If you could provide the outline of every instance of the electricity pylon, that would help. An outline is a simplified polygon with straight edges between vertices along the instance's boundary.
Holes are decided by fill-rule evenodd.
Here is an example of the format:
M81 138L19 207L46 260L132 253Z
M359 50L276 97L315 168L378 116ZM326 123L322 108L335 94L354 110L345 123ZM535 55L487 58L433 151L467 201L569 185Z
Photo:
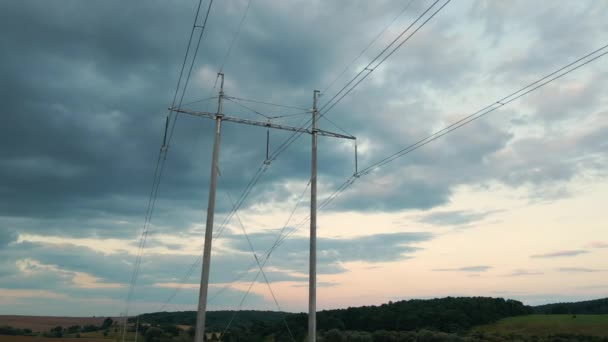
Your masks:
M319 94L318 90L313 91L312 129L288 126L246 119L225 115L223 111L224 85L224 73L217 74L221 79L218 100L218 108L216 113L196 111L178 108L168 108L175 112L208 118L215 120L214 141L211 168L211 172L206 223L201 281L199 292L198 309L195 334L195 342L204 342L206 312L210 266L211 251L214 219L216 187L218 171L218 163L222 121L226 121L309 134L312 136L311 165L310 251L309 278L309 334L308 339L312 342L316 342L316 222L317 200L317 135L355 140L354 136L341 134L318 129L318 118L317 101Z

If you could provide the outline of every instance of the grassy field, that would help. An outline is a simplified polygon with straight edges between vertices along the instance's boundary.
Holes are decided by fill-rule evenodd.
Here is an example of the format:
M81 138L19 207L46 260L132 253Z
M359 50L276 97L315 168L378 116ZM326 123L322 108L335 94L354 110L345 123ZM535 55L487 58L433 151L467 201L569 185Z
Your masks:
M122 341L120 332L115 333L111 331L108 336L104 337L102 331L94 332L80 333L80 337L76 338L76 334L68 335L62 338L55 338L39 336L16 336L0 335L0 342L72 342L105 342ZM134 333L126 333L125 341L134 341L135 339ZM140 334L140 341L143 341Z
M578 334L603 337L608 337L608 315L578 315L574 319L572 315L529 315L503 319L493 324L476 327L474 330L486 333L515 334L527 336L546 336L558 334Z
M75 325L94 325L98 326L101 325L106 317L66 317L44 316L30 316L8 315L0 315L0 326L9 326L17 328L27 328L36 331L46 331L57 326L61 326L65 328ZM113 317L114 321L119 318Z
M82 337L77 339L73 338L53 338L34 336L14 336L0 335L0 342L72 342L76 341L81 342L108 342L114 340L110 340L101 338L86 338Z

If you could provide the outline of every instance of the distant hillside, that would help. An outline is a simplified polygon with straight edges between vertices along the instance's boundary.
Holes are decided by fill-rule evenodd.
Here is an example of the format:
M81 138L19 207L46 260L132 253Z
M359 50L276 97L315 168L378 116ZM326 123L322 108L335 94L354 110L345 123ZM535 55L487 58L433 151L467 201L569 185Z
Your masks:
M264 324L271 325L277 322L281 322L283 317L287 315L294 315L289 313L272 311L255 311L243 310L238 312L231 326L236 327L249 327L253 324ZM182 311L180 312L160 312L143 314L139 316L141 322L156 325L174 324L177 325L187 325L194 326L196 319L196 311ZM236 311L209 311L206 316L206 322L207 330L212 331L219 331L223 330L234 315Z
M319 331L328 331L333 329L372 332L379 330L396 331L408 331L424 329L446 332L464 332L477 325L492 323L502 318L533 313L532 309L515 300L507 300L500 298L474 297L449 297L440 299L399 301L375 306L353 307L352 308L322 311L317 314ZM254 340L253 336L263 337L272 334L279 339L286 338L288 333L283 322L283 317L297 340L305 336L307 328L307 315L303 313L287 313L267 311L241 311L231 325L230 334L231 339L247 341ZM140 315L140 321L156 325L170 324L195 325L195 312L165 312ZM223 331L233 315L234 311L216 311L207 313L207 331Z
M530 314L532 310L518 301L499 298L477 297L447 297L447 298L424 300L412 300L392 302L378 306L368 306L344 309L323 311L318 314L319 328L327 330L333 328L349 330L371 331L382 330L407 331L411 330L426 329L447 332L454 332L467 330L473 326L490 323L506 317Z
M547 304L533 307L534 313L545 314L608 314L608 298L577 302L561 303Z

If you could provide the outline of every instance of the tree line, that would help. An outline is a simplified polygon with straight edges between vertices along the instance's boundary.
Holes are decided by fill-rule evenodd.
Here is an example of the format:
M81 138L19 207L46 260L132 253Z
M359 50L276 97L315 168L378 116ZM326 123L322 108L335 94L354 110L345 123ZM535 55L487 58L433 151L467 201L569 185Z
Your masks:
M541 314L608 314L608 298L599 299L586 301L565 303L558 303L542 305L534 307L534 312Z
M353 336L348 337L348 341L356 340L355 336L379 335L379 331L393 332L398 331L416 331L421 330L448 333L462 333L477 325L492 323L502 318L513 316L531 314L534 310L518 301L484 297L447 297L447 298L423 300L406 300L374 306L352 307L346 309L326 310L317 313L318 327L322 337L331 331L335 332L351 331ZM260 341L269 336L273 337L275 341L291 341L291 335L297 340L303 340L307 333L307 313L289 313L266 311L243 311L238 313L223 338L224 341ZM183 312L165 312L139 315L140 322L153 325L171 324L194 325L196 312L187 311ZM207 313L207 332L222 332L234 315L234 311L216 311Z

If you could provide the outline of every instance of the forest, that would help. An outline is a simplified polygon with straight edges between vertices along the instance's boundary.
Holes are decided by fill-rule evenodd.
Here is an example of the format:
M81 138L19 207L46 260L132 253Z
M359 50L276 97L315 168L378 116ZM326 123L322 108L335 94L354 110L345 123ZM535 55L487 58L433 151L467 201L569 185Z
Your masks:
M607 298L593 300L569 303L556 303L537 306L533 308L535 313L544 314L608 314L608 298Z
M533 313L533 308L524 305L519 301L484 297L447 297L447 298L423 300L407 300L388 303L376 306L351 307L344 309L328 310L320 311L317 315L320 337L328 341L341 341L341 336L350 341L364 340L393 341L408 341L412 338L416 339L419 332L426 335L439 333L448 334L466 334L472 327L494 322L502 318L529 314ZM216 311L207 313L207 331L211 333L224 333L223 341L261 341L271 335L275 341L291 341L291 336L298 341L305 338L307 330L307 315L303 313L289 313L265 311ZM141 324L160 325L172 324L179 325L194 325L196 312L161 312L139 315ZM225 328L234 316L229 329Z

